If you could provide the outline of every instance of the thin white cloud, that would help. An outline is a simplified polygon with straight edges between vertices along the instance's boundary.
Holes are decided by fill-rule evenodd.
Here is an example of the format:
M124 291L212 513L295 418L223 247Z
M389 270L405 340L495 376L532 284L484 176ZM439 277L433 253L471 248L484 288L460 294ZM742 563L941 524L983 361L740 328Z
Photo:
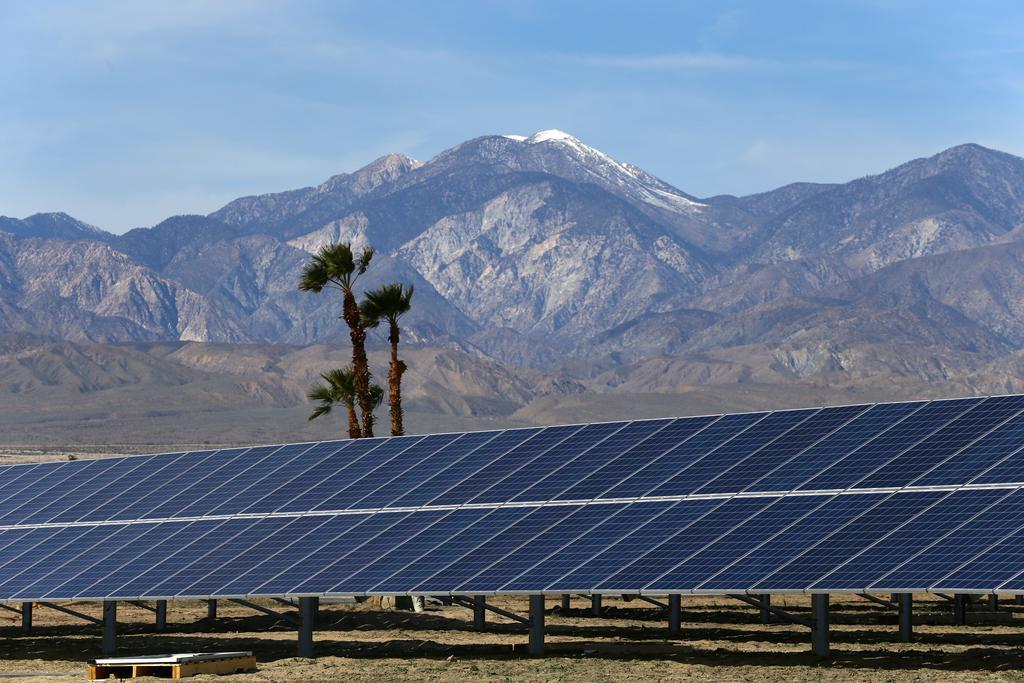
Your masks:
M564 63L586 67L628 69L632 70L729 71L844 71L889 69L888 65L866 62L817 58L787 60L714 52L677 52L656 54L593 54L559 55Z

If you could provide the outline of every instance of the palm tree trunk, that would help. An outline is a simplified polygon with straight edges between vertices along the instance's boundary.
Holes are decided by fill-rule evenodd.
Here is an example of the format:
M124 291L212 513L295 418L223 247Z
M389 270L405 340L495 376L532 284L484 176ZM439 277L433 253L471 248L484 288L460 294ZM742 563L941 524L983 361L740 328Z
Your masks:
M391 356L388 375L390 415L391 421L391 435L396 436L404 435L403 414L401 403L401 379L407 367L405 363L398 358L398 347L400 339L400 331L396 321L391 321L389 339L391 346Z
M359 310L354 294L350 291L344 291L344 297L343 318L349 327L352 346L353 371L355 376L356 392L362 419L361 437L373 437L373 404L370 394L370 376L365 347L366 333L361 321Z
M361 438L361 431L354 404L349 404L346 406L348 415L348 434L351 439L357 439Z

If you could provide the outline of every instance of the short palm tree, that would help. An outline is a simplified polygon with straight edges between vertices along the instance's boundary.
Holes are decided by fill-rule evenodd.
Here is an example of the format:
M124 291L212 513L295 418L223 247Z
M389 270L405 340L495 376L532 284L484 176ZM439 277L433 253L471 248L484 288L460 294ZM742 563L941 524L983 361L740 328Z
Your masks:
M399 318L410 310L413 286L406 287L399 283L391 283L369 292L365 292L365 298L360 307L362 323L366 328L375 328L385 321L389 324L389 334L388 339L391 345L391 356L388 373L389 400L391 423L391 435L404 435L403 414L401 403L401 379L408 366L398 357L398 347L400 340Z
M362 423L359 430L362 437L373 437L373 398L370 391L371 379L365 347L366 331L361 319L353 288L358 278L367 270L374 253L372 247L365 247L357 256L348 242L325 245L320 248L303 270L299 283L299 290L318 293L329 287L338 288L343 294L343 318L349 328L352 347L352 367L355 385L355 398L361 411Z
M330 413L335 406L344 404L348 417L348 430L350 438L357 439L362 436L356 408L355 375L351 367L342 369L336 369L320 375L324 383L316 383L308 393L308 399L320 402L314 409L308 419L313 420L319 417ZM370 384L370 396L375 408L383 402L384 392L380 385Z

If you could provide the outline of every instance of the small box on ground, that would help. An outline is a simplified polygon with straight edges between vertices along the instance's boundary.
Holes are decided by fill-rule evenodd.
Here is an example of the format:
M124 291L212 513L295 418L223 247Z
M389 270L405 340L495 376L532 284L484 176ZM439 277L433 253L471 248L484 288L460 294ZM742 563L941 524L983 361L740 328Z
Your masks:
M132 657L96 659L88 664L88 680L106 679L113 675L117 678L130 678L148 676L177 679L184 678L199 674L230 674L256 671L256 660L252 652L242 652L188 653Z

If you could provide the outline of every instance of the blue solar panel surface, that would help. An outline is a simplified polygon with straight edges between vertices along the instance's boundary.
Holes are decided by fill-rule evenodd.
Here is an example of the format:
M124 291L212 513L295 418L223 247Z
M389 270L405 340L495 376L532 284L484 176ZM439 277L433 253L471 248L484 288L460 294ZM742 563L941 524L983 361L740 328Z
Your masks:
M807 591L1023 591L1024 576L1024 395L884 404L229 449L0 467L0 600L117 599L426 593L478 594L551 592L704 593Z

